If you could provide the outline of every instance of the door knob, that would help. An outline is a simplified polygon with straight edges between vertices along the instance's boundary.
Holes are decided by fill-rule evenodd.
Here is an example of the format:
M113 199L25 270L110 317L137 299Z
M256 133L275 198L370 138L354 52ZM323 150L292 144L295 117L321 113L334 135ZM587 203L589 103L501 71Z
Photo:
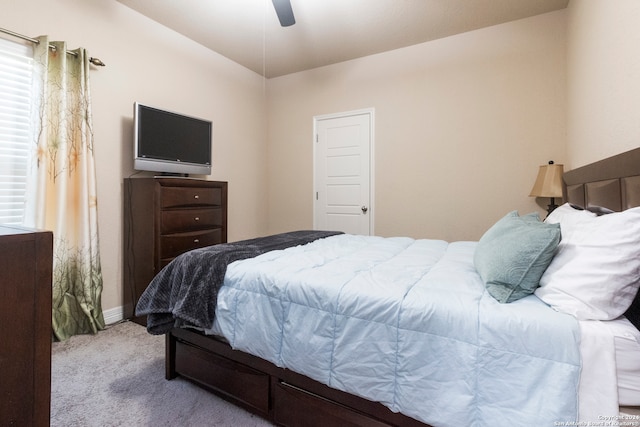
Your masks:
M368 207L364 206L362 206L361 209L363 213L366 213L368 211Z

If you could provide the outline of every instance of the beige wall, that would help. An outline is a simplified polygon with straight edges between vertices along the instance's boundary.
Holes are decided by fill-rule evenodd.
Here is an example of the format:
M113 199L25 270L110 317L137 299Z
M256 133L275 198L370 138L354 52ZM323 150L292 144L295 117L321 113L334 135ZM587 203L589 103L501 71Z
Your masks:
M438 238L449 240L478 239L491 224L509 211L516 209L522 212L543 211L529 195L539 166L551 159L562 163L565 159L566 87L565 76L565 14L564 10L381 54L269 80L268 85L269 161L269 232L313 227L313 162L312 135L313 116L372 107L375 113L375 234Z
M567 61L568 85L567 150L571 168L576 167L635 148L640 146L640 0L597 1L593 0L571 0L568 9L568 57Z
M572 0L568 9L357 60L274 79L264 83L260 76L145 18L112 0L1 0L0 26L31 36L43 34L84 47L108 64L91 72L98 180L99 220L104 278L103 308L108 311L122 305L122 179L132 174L132 105L134 100L206 118L214 121L214 172L210 178L230 181L230 240L312 226L312 116L375 107L376 234L442 238L449 240L477 239L492 222L511 209L544 211L528 195L538 166L551 159L574 167L639 146L640 137L640 29L634 24L640 21L640 3L635 0L616 0L616 8L603 1Z
M210 119L214 122L213 171L210 179L229 181L229 240L236 240L265 233L267 221L264 208L267 203L265 185L266 175L265 98L263 78L245 68L145 18L113 0L0 0L0 26L30 36L48 34L52 40L66 40L70 47L83 46L106 63L106 67L92 71L92 94L98 185L100 245L104 279L103 310L116 309L122 305L122 181L132 173L132 145L133 141L132 118L134 101Z

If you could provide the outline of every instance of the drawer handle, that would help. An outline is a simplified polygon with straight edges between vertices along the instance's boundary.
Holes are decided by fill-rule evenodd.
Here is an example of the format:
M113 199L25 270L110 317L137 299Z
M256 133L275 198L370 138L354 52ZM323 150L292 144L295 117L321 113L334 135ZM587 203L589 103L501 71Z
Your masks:
M194 195L195 200L196 199L199 199L199 195Z
M289 388L291 389L307 395L327 401L331 401L330 400L319 395L309 391L293 385L284 381L279 381L279 385L284 388Z
M199 217L195 217L194 219L195 221L199 221Z
M199 239L194 239L194 243L199 243Z

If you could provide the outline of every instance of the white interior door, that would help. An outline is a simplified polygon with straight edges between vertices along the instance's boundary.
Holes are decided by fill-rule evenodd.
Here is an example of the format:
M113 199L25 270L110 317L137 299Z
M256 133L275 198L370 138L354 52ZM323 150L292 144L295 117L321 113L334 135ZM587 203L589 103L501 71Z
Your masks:
M343 231L350 234L373 235L372 182L372 136L373 110L360 111L319 117L315 117L314 184L315 189L314 200L314 229Z

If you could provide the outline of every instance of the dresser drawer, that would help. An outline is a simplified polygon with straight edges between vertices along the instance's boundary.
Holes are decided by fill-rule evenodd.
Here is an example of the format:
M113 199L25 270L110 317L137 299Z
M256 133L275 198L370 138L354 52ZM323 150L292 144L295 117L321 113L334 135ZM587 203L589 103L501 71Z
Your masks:
M218 188L200 187L161 187L160 205L160 209L186 206L222 206L222 189Z
M206 230L173 234L160 236L161 252L161 259L173 258L182 253L194 249L209 246L216 244L222 243L222 230L219 228Z
M202 209L191 209L165 210L161 211L161 219L160 234L168 234L203 229L207 229L222 225L222 208L204 208Z

